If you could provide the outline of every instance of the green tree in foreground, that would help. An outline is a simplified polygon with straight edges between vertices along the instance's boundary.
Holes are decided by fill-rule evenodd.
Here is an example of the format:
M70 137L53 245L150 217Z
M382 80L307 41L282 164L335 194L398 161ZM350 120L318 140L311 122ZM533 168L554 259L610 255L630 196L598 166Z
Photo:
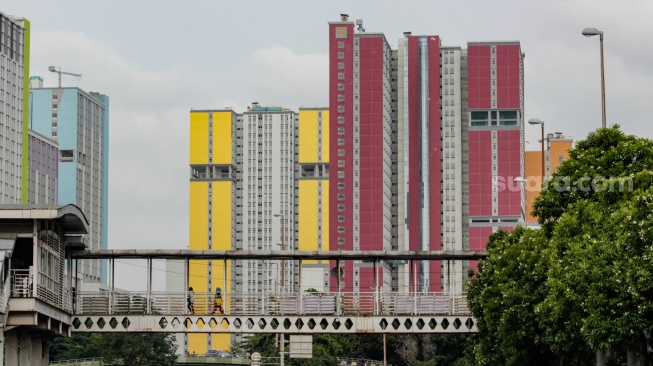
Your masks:
M518 229L511 233L498 233L492 236L488 245L489 257L471 277L468 300L478 322L479 332L477 344L468 350L459 364L543 365L552 364L592 365L595 359L589 349L595 349L599 366L604 364L605 351L611 350L614 356L628 349L628 365L637 365L647 357L653 318L650 302L653 297L653 213L651 185L653 181L653 144L651 140L624 135L617 126L593 132L570 152L570 157L556 171L534 203L534 213L544 228L540 231Z
M115 366L131 365L146 366L175 366L178 357L175 355L176 347L174 339L174 335L162 333L114 333L104 335L102 343L103 347L100 354L102 358L102 365Z
M541 318L537 313L536 306L545 300L549 293L547 282L548 263L544 254L548 247L548 240L542 231L518 228L512 232L499 231L491 236L487 245L489 256L486 261L481 263L468 287L468 299L470 308L477 320L479 335L474 351L474 356L479 364L504 365L550 365L563 359L582 365L577 356L587 356L587 352L582 352L584 346L572 337L565 339L569 346L554 352Z
M128 365L141 366L171 366L176 364L177 358L175 354L176 348L173 335L162 333L99 333L94 334L76 334L67 338L59 338L50 342L50 360L55 361L84 358L101 357L103 365L120 366Z

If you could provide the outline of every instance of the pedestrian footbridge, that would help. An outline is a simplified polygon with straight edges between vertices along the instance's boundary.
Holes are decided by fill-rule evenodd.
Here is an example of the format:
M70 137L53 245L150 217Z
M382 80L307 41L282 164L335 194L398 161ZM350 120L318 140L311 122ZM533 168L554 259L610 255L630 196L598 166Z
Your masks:
M212 294L194 292L193 312L187 307L187 293L165 293L161 292L141 293L103 292L79 292L76 296L78 311L71 318L72 332L159 332L182 333L286 333L290 334L345 333L466 333L478 331L468 307L464 294L454 295L442 293L334 293L268 293L262 294L224 293L225 314L214 308Z

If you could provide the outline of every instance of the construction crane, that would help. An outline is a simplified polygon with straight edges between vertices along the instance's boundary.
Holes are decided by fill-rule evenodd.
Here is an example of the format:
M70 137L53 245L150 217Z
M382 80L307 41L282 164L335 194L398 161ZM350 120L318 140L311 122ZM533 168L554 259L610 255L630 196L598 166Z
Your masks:
M60 89L62 85L61 78L62 74L63 74L80 77L82 76L82 74L78 74L67 72L61 71L61 69L60 67L58 71L54 66L49 66L48 69L51 73L52 72L58 73L58 86Z

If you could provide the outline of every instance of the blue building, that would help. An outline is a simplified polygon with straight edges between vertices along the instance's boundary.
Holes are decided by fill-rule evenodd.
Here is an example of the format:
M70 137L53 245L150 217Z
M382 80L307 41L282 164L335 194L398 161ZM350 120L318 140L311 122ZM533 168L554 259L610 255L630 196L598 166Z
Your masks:
M92 92L88 93L76 87L64 87L62 88L33 88L31 106L31 129L58 142L59 148L58 192L58 204L74 204L82 210L89 221L88 247L93 250L107 249L108 191L108 166L109 96ZM107 272L106 263L99 260L87 260L80 264L78 271L84 282L98 282L107 283Z

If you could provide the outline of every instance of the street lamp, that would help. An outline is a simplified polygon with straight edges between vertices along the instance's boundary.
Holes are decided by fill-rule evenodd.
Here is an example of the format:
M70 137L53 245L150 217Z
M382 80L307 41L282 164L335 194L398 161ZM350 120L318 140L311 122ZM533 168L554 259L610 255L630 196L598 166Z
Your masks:
M586 28L582 30L582 35L589 37L599 35L600 43L600 50L601 72L601 82L602 104L602 127L605 128L606 126L606 115L605 88L604 65L603 31L601 31L595 28Z
M542 138L541 143L542 165L542 182L544 182L546 174L545 173L545 150L544 129L544 121L543 121L538 118L532 118L528 120L528 123L532 125L541 125L541 134Z
M281 222L281 251L285 250L285 217L281 214L274 214L274 217L279 217ZM285 261L283 258L281 261L281 291L284 292L285 290L285 283L284 279L285 275Z

